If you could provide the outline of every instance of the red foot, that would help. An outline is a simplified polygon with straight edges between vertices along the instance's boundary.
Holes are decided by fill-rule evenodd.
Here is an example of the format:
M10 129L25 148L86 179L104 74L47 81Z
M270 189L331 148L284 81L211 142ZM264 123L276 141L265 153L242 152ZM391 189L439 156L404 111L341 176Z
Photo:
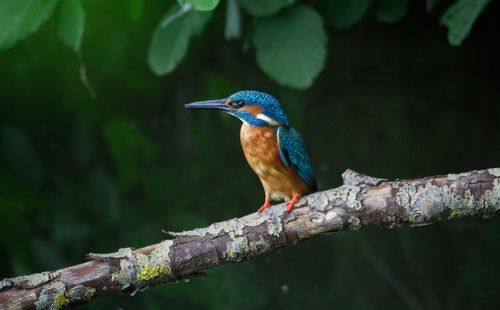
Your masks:
M300 195L295 194L292 199L291 199L287 205L285 212L288 213L290 213L295 204L297 203L300 198Z
M266 198L264 203L258 210L259 213L261 213L266 209L271 207L270 200L269 198Z

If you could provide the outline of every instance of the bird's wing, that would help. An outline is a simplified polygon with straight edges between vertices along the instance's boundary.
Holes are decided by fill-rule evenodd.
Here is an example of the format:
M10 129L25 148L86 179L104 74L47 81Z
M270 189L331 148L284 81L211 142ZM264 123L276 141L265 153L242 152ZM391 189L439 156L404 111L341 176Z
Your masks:
M313 192L317 190L317 185L313 168L307 152L304 141L300 134L294 128L282 126L278 128L277 133L278 142L281 158L285 165L293 168L301 179L308 185L309 189Z

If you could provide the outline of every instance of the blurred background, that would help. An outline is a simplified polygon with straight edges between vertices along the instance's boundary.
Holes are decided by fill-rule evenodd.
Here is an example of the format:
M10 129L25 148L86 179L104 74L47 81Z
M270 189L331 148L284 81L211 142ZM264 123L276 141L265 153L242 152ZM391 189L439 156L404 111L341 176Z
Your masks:
M341 185L341 173L348 168L380 178L410 178L500 166L500 104L498 24L499 2L492 2L476 22L470 36L458 47L451 47L446 40L446 29L437 24L442 11L427 13L423 5L411 5L407 17L390 25L368 16L352 28L341 30L325 27L328 36L326 65L309 89L297 90L284 87L267 76L257 65L254 51L245 40L224 40L225 2L221 2L202 33L191 40L187 55L173 72L158 78L147 65L146 56L154 28L171 3L158 0L144 2L139 14L127 2L90 0L84 2L86 17L81 51L75 54L55 36L56 21L50 19L36 32L0 54L0 278L54 269L82 262L87 252L110 252L125 246L140 247L166 238L160 230L186 230L254 212L264 200L260 183L245 162L239 142L239 120L220 113L184 110L184 102L224 97L241 89L255 89L271 93L280 101L292 124L303 134L316 168L320 190ZM500 218L463 220L416 228L371 228L319 238L240 264L223 266L209 271L207 277L151 289L133 296L102 297L81 309L258 309L263 308L310 309L497 309L500 305ZM86 70L88 87L82 83L81 70ZM252 21L243 14L244 24Z

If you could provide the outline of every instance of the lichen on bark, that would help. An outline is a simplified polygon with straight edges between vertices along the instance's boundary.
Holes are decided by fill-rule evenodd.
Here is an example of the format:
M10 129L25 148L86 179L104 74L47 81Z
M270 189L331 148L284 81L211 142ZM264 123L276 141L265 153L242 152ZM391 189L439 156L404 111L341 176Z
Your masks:
M5 304L17 309L58 309L87 302L97 297L123 292L132 294L153 285L184 280L199 275L201 270L227 263L237 263L320 235L348 230L353 230L375 225L388 227L425 225L441 221L475 216L488 217L500 214L500 168L419 179L390 181L362 175L353 171L345 171L344 176L344 186L302 197L290 214L284 212L285 205L276 205L262 213L255 213L239 218L213 224L207 227L176 233L168 233L175 239L167 240L140 249L124 248L109 254L88 254L89 262L51 272L0 280L0 309Z

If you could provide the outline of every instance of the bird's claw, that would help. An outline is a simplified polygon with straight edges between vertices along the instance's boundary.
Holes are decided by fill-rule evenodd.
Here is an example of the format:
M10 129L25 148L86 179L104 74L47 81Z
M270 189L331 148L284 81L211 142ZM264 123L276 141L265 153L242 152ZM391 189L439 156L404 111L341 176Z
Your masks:
M288 203L285 211L286 213L290 213L295 204L297 203L300 198L300 196L298 195L294 195L292 199Z
M265 203L258 209L259 214L260 213L264 212L264 210L271 207L273 205L271 205L269 200L266 199Z

